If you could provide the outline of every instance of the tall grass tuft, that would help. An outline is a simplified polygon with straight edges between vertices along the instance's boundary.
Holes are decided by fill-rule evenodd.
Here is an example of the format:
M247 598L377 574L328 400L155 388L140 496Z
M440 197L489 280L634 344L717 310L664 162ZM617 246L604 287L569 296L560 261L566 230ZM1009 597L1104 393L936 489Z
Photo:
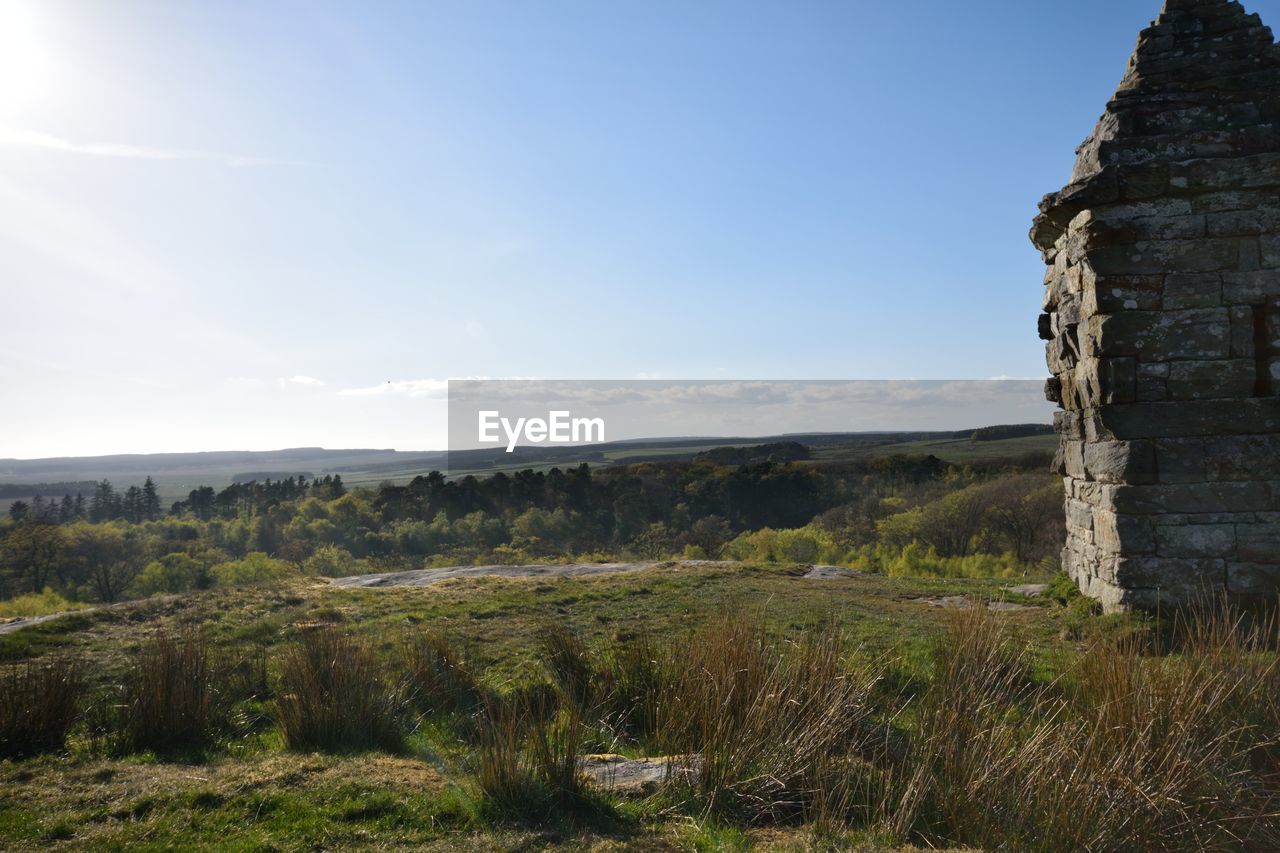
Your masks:
M640 716L652 715L655 744L665 752L688 756L686 771L674 775L672 789L700 812L726 819L755 823L797 821L812 809L845 757L870 746L874 708L870 697L879 678L877 668L853 669L842 658L843 638L836 630L814 630L795 642L770 642L760 624L740 617L715 620L689 637L675 638L658 653L615 655L611 660L628 664L615 683L629 685L654 706Z
M29 663L11 666L0 672L0 758L15 758L46 752L58 751L64 748L68 732L78 715L84 691L83 671L79 665L67 659L59 659L47 664Z
M597 665L590 651L582 640L561 622L547 621L540 626L537 636L544 663L555 685L564 697L583 710L590 708L596 700L600 678Z
M1031 686L1022 675L1018 649L998 618L977 607L956 618L935 649L935 676L919 702L912 748L897 777L905 781L892 795L913 809L906 823L931 843L1032 850L1229 849L1244 845L1266 850L1280 841L1274 816L1277 800L1249 777L1249 729L1230 708L1237 691L1255 689L1212 660L1235 655L1235 641L1221 631L1214 655L1157 656L1138 638L1097 644L1083 654L1068 690L1057 684Z
M190 631L176 636L161 632L144 645L137 662L136 676L126 686L124 698L124 739L128 748L161 752L202 747L211 742L213 734L212 715L213 689L207 639L200 631Z
M579 767L585 731L584 723L574 703L559 694L550 706L542 706L543 699L533 700L537 707L522 699L491 698L486 702L476 756L476 779L487 806L498 817L542 824L559 814L583 814L599 807L599 801L590 795Z
M600 703L601 721L608 729L636 741L651 742L655 737L658 725L658 711L665 687L671 682L671 673L676 657L670 645L658 642L647 632L642 632L632 639L615 645L604 654L600 672Z
M299 643L285 653L276 705L276 715L287 745L293 749L341 750L367 748L399 749L403 743L399 691L389 685L383 666L369 641L354 638L330 627L306 633Z
M444 634L434 631L412 636L406 641L402 650L406 671L407 698L422 713L457 713L470 714L479 710L485 700L485 692L466 653L457 649Z

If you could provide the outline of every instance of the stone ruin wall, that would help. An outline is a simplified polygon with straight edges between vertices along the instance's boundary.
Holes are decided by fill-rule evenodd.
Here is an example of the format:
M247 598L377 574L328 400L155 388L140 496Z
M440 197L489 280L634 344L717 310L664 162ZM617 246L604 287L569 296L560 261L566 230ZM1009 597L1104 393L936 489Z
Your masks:
M1176 605L1207 591L1269 596L1280 594L1280 55L1270 30L1237 3L1220 0L1169 0L1156 23L1143 32L1122 83L1094 132L1081 147L1070 185L1044 199L1031 236L1048 266L1040 335L1047 340L1048 397L1062 406L1055 419L1061 438L1056 466L1065 479L1067 535L1062 564L1081 589L1111 610Z

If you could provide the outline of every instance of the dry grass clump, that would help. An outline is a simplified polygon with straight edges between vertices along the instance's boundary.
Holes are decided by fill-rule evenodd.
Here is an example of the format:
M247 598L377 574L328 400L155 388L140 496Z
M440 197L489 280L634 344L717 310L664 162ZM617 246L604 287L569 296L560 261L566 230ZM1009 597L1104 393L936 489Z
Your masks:
M1247 659L1243 635L1200 620L1184 625L1186 655L1155 656L1137 639L1096 644L1083 655L1068 691L1055 684L1030 689L1006 662L1018 655L996 618L979 608L958 616L935 651L936 674L920 700L909 758L896 774L904 782L892 795L901 827L934 842L1020 849L1235 849L1242 845L1268 850L1280 843L1276 793L1251 771L1250 756L1259 744L1274 743L1277 730L1242 719L1237 708L1255 705L1267 682L1246 680L1232 663Z
M489 699L484 709L475 761L476 782L487 807L494 816L543 823L558 814L581 814L596 808L600 803L591 797L579 768L579 758L583 751L585 726L574 705L562 696L552 700L553 704L534 706L522 699Z
M756 823L798 820L821 796L849 752L868 747L873 709L870 697L879 676L876 669L852 670L842 660L843 639L838 632L817 630L794 642L771 642L759 623L743 618L725 618L689 633L658 642L645 634L595 655L561 625L546 626L541 635L545 664L567 704L607 735L661 753L691 756L689 772L674 773L671 793L688 806L708 814Z
M64 749L68 732L78 715L84 692L83 670L78 664L66 659L58 659L46 664L31 662L9 667L0 672L0 758L14 758Z
M201 632L191 631L175 636L160 632L144 646L138 659L136 676L126 686L124 697L124 741L132 749L160 752L201 747L209 743L213 736L212 713L213 692L212 673L207 640Z
M667 752L699 755L698 773L681 776L684 793L705 812L750 823L774 823L798 820L812 807L846 757L870 750L873 722L872 692L880 676L877 668L850 669L842 658L843 638L836 631L814 630L795 642L771 643L760 625L737 617L709 624L693 637L679 641L667 652L666 683L662 685L655 711L658 744Z
M457 650L445 634L433 631L412 636L405 642L402 651L406 674L407 697L421 713L472 713L479 709L485 700L486 694L465 652Z
M400 692L389 685L384 667L369 641L352 637L331 627L306 633L300 642L285 653L276 705L276 717L288 747L294 749L342 750L379 747L396 751L402 744Z

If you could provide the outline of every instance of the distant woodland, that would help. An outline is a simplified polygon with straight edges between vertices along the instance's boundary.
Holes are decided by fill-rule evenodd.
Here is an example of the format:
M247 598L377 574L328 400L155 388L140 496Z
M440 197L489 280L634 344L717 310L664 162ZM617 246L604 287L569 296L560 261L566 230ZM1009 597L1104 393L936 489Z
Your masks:
M743 448L716 448L680 462L650 462L593 469L584 466L449 480L437 471L402 485L348 488L339 475L253 480L223 488L197 487L182 500L163 507L153 479L121 488L103 479L90 490L14 502L0 525L0 598L43 595L47 601L108 601L224 585L253 583L294 574L337 576L445 565L617 559L707 559L830 564L900 575L1013 577L1039 571L1050 563L1062 540L1060 488L1042 452L959 465L925 454L815 462L802 444L781 443Z

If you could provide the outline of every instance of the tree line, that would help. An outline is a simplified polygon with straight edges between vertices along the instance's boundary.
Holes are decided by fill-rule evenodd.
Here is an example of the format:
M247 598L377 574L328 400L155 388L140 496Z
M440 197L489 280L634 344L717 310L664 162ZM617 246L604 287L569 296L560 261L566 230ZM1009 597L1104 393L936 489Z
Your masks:
M0 526L0 598L50 587L73 598L99 600L258 580L291 573L336 575L482 562L516 563L547 560L684 557L840 563L896 572L1018 572L1055 553L1061 539L1061 490L1042 456L958 466L929 455L869 457L817 464L791 448L774 446L673 462L647 462L594 469L584 466L450 479L436 471L401 485L348 489L338 475L238 483L219 490L204 485L161 512L154 481L120 491L104 480L87 499L79 494L14 508Z

